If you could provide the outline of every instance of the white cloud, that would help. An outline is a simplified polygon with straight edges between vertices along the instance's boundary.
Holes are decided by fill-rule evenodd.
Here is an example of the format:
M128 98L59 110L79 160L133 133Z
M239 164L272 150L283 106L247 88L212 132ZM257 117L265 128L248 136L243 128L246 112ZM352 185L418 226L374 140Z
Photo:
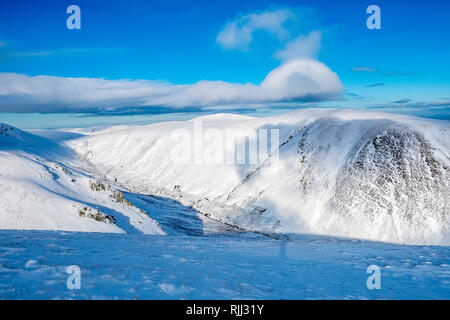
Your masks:
M259 13L253 13L245 15L227 23L222 31L218 34L216 42L226 49L230 49L246 50L253 39L253 33L256 31L264 31L274 35L280 40L284 40L289 37L289 33L283 25L289 20L294 19L293 13L287 9L279 9L277 10L267 11Z
M307 36L301 35L286 44L284 49L280 50L275 53L275 57L282 60L290 60L298 58L305 58L303 57L312 58L316 58L320 50L321 46L321 42L322 36L319 31L312 31Z
M311 59L297 59L288 61L271 71L259 85L249 83L243 84L220 81L200 81L191 85L173 85L168 83L142 80L108 80L96 78L67 78L51 76L30 76L13 73L0 73L0 111L7 112L43 112L93 110L112 110L124 107L165 107L172 108L195 107L212 107L220 105L257 105L290 101L313 101L330 99L340 94L343 88L338 76L322 63Z
M270 72L260 84L248 83L244 84L219 81L202 81L189 85L174 85L169 83L144 80L108 80L96 78L66 78L51 76L30 76L12 73L0 73L0 111L19 112L43 112L112 111L127 108L139 109L156 107L175 108L238 108L267 106L269 104L328 100L339 96L344 90L338 76L325 65L316 59L321 43L321 33L315 30L306 36L301 35L290 41L290 35L286 28L287 22L291 20L298 24L300 11L281 9L248 14L228 23L217 37L217 42L227 49L246 49L252 41L254 32L260 30L273 34L285 45L284 49L277 51L274 56L281 60L281 65ZM48 54L48 52L38 52L38 54Z

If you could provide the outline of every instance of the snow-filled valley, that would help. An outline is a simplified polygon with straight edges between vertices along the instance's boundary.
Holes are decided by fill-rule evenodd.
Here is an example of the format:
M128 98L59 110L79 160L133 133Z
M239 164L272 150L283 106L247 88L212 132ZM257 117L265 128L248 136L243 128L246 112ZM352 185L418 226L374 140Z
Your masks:
M0 123L0 299L32 298L55 299L79 298L180 299L253 298L260 299L349 298L450 298L450 126L449 122L363 111L341 110L303 110L275 117L261 118L227 114L210 115L187 121L177 121L137 126L59 130L22 130ZM202 127L202 143L199 147L195 141L181 141L195 150L192 161L181 162L180 132L195 138L197 125ZM75 264L82 269L82 286L78 291L66 288L66 267ZM369 290L366 285L368 265L381 267L382 290ZM267 133L270 146L267 153L252 154L250 144L261 146L260 132ZM211 138L230 133L234 134L232 143L211 143ZM253 157L258 161L237 164L238 150L248 150L245 161ZM230 163L222 163L220 157L235 160ZM274 129L279 139L272 140Z
M87 133L85 137L69 141L69 145L92 165L97 172L135 192L169 197L221 221L246 229L267 233L308 233L357 238L408 244L450 244L450 123L389 114L347 110L304 110L269 118L255 118L244 116L222 114L202 117L182 122L172 122L130 127L125 126ZM258 139L258 131L268 132L274 129L278 130L279 140L275 155L268 153L256 163L236 164L223 163L210 156L218 144L224 158L231 153L230 159L236 159L238 151L246 148L251 157L250 141ZM185 129L195 137L195 127L200 121L204 136L213 136L231 129L236 138L234 144L207 141L197 148L191 162L180 161L183 152L173 133ZM209 162L195 162L197 153L204 155Z

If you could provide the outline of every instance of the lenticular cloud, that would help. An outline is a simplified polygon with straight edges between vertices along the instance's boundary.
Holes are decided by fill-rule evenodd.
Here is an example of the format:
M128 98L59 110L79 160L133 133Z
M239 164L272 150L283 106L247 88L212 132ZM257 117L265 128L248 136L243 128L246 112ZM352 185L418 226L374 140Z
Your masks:
M107 80L99 78L67 78L51 76L30 76L13 73L0 73L0 112L65 112L88 110L113 110L125 107L143 107L160 106L172 108L195 107L212 107L222 105L263 104L290 101L311 101L326 100L337 96L342 92L343 87L337 75L324 64L312 59L300 58L285 62L270 72L259 85L249 83L243 84L220 81L200 81L191 85L175 85L163 82L143 80Z

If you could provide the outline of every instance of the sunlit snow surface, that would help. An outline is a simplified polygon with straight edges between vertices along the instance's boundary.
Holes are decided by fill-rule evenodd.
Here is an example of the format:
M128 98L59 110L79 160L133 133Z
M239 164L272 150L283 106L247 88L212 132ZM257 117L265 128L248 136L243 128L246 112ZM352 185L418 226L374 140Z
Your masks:
M306 236L291 241L260 238L208 236L161 236L31 231L0 231L0 298L5 299L105 299L346 299L426 299L433 298L448 299L450 295L450 249L446 247L414 247ZM81 290L69 290L66 286L66 267L74 264L79 265L82 271ZM369 290L366 286L366 268L373 263L381 267L381 290Z
M281 240L253 233L243 233L197 215L194 211L168 199L138 196L147 201L147 207L161 223L168 236L128 234L82 233L43 231L0 231L0 298L9 299L249 299L448 299L450 295L450 247L409 246L316 236L298 235L283 236ZM68 265L78 265L82 271L81 290L69 290L66 285L67 278L66 269ZM381 269L381 290L368 290L366 283L368 276L366 270L369 265L378 265Z

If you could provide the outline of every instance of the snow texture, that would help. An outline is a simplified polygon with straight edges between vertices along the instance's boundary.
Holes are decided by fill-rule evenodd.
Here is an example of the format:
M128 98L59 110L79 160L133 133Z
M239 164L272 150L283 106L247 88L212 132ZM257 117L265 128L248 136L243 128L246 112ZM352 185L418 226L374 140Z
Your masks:
M0 231L0 298L5 299L448 299L450 290L450 247L408 246L315 236L299 236L290 240L275 240L263 236L237 235L232 237L175 235L171 236L59 232L51 231ZM81 268L80 290L69 290L65 284L69 276L66 271L72 264ZM369 275L366 269L371 265L378 265L381 271L381 289L369 290L366 284Z
M163 234L156 221L152 220L148 215L123 198L122 192L111 188L107 183L100 181L82 169L84 165L68 147L61 143L28 133L4 124L0 124L0 229L88 231L97 232Z
M107 179L116 181L133 192L158 195L174 199L216 219L245 229L268 233L302 233L349 237L405 244L428 244L449 245L450 239L450 122L423 119L389 114L349 110L323 110L304 110L269 118L261 118L224 114L206 116L183 122L170 122L141 126L119 126L97 131L87 131L84 137L69 141L70 146ZM180 151L171 134L179 128L193 131L194 123L202 120L203 131L212 130L239 129L243 132L231 150L224 146L224 153L236 153L246 130L250 130L252 139L260 129L278 129L280 133L279 161L270 155L256 164L186 164L179 161ZM205 143L201 150L205 155L212 146ZM274 164L278 165L278 171L270 175Z

